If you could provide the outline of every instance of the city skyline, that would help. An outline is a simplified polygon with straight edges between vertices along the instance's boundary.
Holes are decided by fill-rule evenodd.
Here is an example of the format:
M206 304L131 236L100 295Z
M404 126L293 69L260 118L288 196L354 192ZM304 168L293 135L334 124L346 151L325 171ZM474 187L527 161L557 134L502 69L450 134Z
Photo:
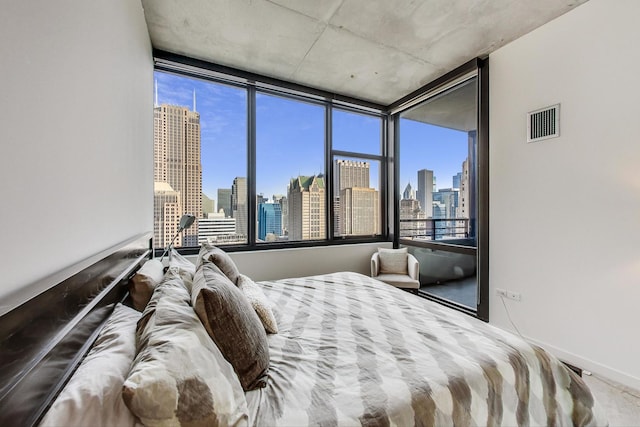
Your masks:
M235 87L178 76L156 71L157 103L183 106L193 109L195 93L197 111L200 115L201 135L202 192L217 202L217 189L230 188L235 177L247 177L247 159L246 91ZM258 93L257 98L257 130L256 193L270 197L275 194L287 194L286 185L297 176L324 174L324 110L322 106ZM410 182L417 187L417 171L421 169L433 170L438 188L450 188L452 177L460 172L462 162L467 156L467 133L433 126L401 118L400 188ZM362 116L363 123L353 127L339 111L334 120L334 145L336 149L370 152L379 145L379 137L373 134L375 129L365 123L370 117ZM371 186L379 190L379 164L371 162ZM419 147L420 155L408 147Z

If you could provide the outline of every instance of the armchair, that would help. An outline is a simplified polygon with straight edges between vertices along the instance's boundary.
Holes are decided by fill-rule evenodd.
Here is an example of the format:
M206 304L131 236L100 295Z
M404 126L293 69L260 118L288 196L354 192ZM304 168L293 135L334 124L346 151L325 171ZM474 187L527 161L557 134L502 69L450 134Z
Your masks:
M419 264L416 258L413 255L406 253L406 273L394 272L385 272L381 267L380 252L375 252L371 258L371 277L402 289L409 290L413 290L416 294L420 287L419 276Z

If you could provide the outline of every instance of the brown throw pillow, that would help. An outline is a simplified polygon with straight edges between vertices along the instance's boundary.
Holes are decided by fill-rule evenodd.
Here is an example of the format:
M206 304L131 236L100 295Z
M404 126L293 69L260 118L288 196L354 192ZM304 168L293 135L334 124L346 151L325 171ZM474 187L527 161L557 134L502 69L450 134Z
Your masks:
M132 301L133 307L139 311L143 311L150 299L157 285L162 281L164 274L164 269L162 263L157 259L152 259L145 262L143 266L138 270L134 276L129 282L129 291Z
M235 286L216 265L204 258L201 266L197 269L194 279L192 291L192 304L203 325L226 359L233 367L239 379L243 389L247 391L266 386L269 363L269 349L265 330L256 313L240 289Z
M205 259L215 264L234 285L237 284L238 277L240 273L237 267L228 254L221 249L204 242L201 247L201 248L196 265L196 269L200 267Z

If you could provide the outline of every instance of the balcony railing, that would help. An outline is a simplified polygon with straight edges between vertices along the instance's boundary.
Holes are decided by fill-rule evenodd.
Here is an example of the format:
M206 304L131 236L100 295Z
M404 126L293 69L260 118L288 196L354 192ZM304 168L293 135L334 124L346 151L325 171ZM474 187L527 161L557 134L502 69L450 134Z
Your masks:
M469 218L421 219L404 219L400 218L400 238L406 238L418 240L433 240L456 239L464 239L469 237Z

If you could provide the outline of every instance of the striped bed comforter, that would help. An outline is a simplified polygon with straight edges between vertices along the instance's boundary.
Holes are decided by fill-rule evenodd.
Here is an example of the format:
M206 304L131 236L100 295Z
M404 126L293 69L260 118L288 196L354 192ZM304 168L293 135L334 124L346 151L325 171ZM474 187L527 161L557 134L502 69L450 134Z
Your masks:
M607 425L606 420L589 390L580 378L539 347L529 344L515 336L467 316L357 273L336 273L321 276L260 282L265 294L274 303L279 330L278 334L269 336L271 362L267 387L246 393L253 426L353 425L444 426Z

